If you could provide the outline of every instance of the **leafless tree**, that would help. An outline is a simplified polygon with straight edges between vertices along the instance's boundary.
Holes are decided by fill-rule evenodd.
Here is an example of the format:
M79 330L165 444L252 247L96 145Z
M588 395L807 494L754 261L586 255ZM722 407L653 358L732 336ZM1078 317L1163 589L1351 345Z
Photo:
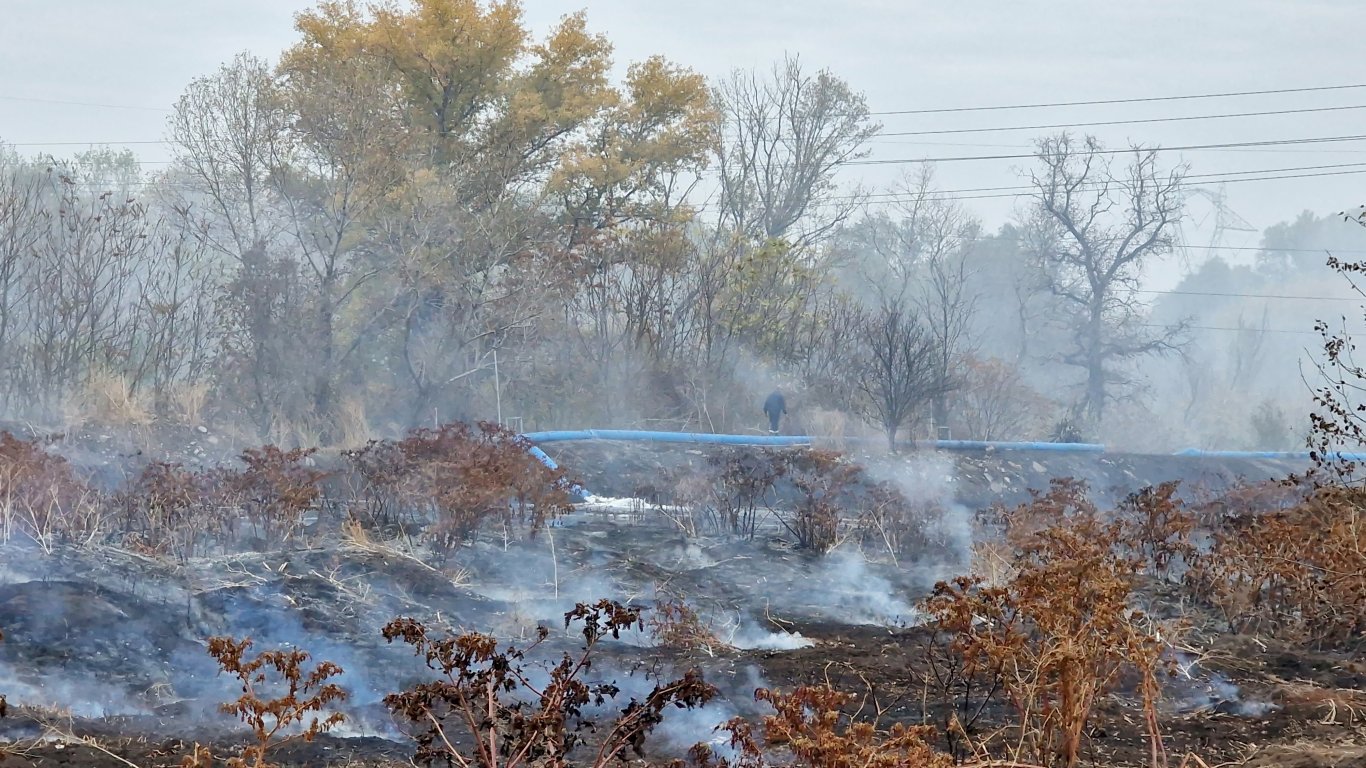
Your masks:
M932 335L911 308L901 300L891 299L881 306L868 312L863 320L849 367L861 396L860 403L863 414L882 426L888 439L889 450L896 452L896 436L900 428L947 390L950 383L941 377L935 359L935 343Z
M871 119L864 97L827 70L807 74L796 57L787 56L766 75L738 70L716 88L715 99L721 112L719 163L722 184L720 207L723 224L757 241L785 238L798 248L824 239L859 207L860 195L842 194L834 177L841 164L866 156L868 142L881 128Z
M1087 381L1075 412L1096 424L1102 419L1106 404L1132 382L1119 367L1122 363L1141 356L1175 351L1183 342L1187 323L1156 329L1148 327L1136 291L1145 264L1171 251L1183 208L1181 188L1184 167L1163 173L1158 167L1158 151L1134 147L1129 165L1115 170L1102 145L1089 136L1080 146L1067 134L1041 141L1036 154L1038 165L1029 175L1045 235L1034 244L1034 255L1042 265L1050 290L1064 302L1072 337L1071 347L1063 356L1064 363L1082 368Z
M891 280L878 282L880 293L894 291L908 299L924 319L935 346L934 361L938 375L945 383L953 380L961 357L972 351L972 331L980 296L973 280L977 270L973 257L975 243L980 233L980 224L954 202L945 198L933 189L933 170L927 167L902 179L897 206L902 218L892 232L896 239L895 250L887 255ZM947 391L934 398L932 414L936 426L949 423Z

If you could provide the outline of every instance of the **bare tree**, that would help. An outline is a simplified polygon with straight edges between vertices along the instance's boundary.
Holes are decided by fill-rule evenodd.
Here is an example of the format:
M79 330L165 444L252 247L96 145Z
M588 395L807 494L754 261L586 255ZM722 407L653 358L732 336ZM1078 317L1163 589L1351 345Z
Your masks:
M893 231L896 238L895 252L888 255L888 268L893 280L877 282L880 292L895 291L908 298L924 319L935 346L934 361L938 376L947 383L953 379L961 357L971 352L972 332L979 294L973 279L977 270L972 258L975 242L980 234L980 224L958 205L934 191L932 169L925 167L917 174L903 178L897 205L902 217ZM932 416L936 427L949 422L947 390L934 398Z
M1157 150L1133 148L1131 163L1119 170L1113 168L1106 151L1090 136L1079 146L1066 134L1041 141L1037 152L1038 167L1029 174L1044 235L1033 247L1052 292L1062 300L1072 334L1071 348L1063 354L1063 361L1084 370L1087 382L1075 410L1096 425L1102 419L1106 404L1132 382L1118 366L1140 356L1174 351L1182 345L1187 323L1156 329L1148 327L1136 293L1144 264L1171 251L1183 208L1181 189L1184 167L1164 173L1157 168Z
M721 112L719 163L722 184L720 209L723 224L757 241L786 238L797 247L813 244L826 237L859 207L859 195L841 195L834 176L841 164L867 155L866 142L881 129L871 119L864 97L826 69L808 75L796 57L788 56L774 65L768 76L738 70L716 88L715 99Z
M861 324L850 370L861 396L860 403L863 413L884 428L890 450L896 452L896 435L901 427L948 389L949 383L941 377L935 359L935 341L912 309L900 300L891 299L878 308L867 313Z

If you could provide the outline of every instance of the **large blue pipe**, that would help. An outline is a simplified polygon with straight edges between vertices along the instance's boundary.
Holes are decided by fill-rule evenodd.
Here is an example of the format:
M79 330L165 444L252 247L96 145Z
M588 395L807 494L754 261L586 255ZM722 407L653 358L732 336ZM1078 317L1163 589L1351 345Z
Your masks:
M1054 442L1011 442L960 440L937 440L924 443L942 450L995 450L1006 451L1019 450L1073 453L1103 453L1106 447L1101 444Z
M1187 457L1229 458L1282 460L1309 460L1313 457L1307 452L1236 451L1228 450L1209 450L1190 448L1178 452L1174 455ZM1366 461L1366 454L1342 452L1333 452L1324 455L1326 459L1359 462Z
M762 436L627 430L590 430L554 431L526 433L522 436L535 443L598 440L655 442L670 443L704 443L755 446L777 446L810 445L813 439L806 436Z

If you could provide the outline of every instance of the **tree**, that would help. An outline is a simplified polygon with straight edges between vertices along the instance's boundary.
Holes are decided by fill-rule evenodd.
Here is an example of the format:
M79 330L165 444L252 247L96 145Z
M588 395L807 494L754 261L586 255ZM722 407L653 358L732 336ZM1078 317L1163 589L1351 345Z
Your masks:
M862 321L850 370L862 397L860 403L863 413L882 426L888 439L889 450L897 452L896 434L907 421L913 421L916 414L949 388L949 382L940 376L935 359L935 342L915 313L902 300L890 299L877 309L867 312Z
M958 419L970 438L987 441L1039 439L1050 425L1056 405L1027 385L1016 365L998 359L969 357L964 363L960 387L955 391Z
M737 71L715 88L715 98L720 109L722 138L718 158L721 181L720 217L723 225L757 242L785 238L798 248L816 243L828 236L859 207L859 195L841 195L834 176L842 164L865 156L867 143L881 128L872 121L864 97L826 69L809 75L796 57L787 56L765 77L756 72Z
M971 351L973 324L980 295L974 279L978 270L972 258L981 225L958 205L933 191L933 171L928 166L915 175L907 175L899 185L896 207L901 219L869 228L873 250L881 259L865 277L876 295L908 300L924 319L935 346L933 358L938 377L946 382L953 380L960 358ZM947 390L934 398L932 414L935 426L948 424L949 412Z
M1034 256L1041 263L1050 291L1062 300L1071 334L1071 345L1061 358L1069 365L1080 367L1085 373L1085 386L1074 412L1097 425L1103 417L1106 404L1131 382L1118 365L1141 356L1174 351L1182 345L1187 322L1159 329L1148 328L1136 292L1145 264L1171 251L1182 214L1182 167L1164 173L1157 168L1158 151L1133 147L1131 162L1122 169L1114 169L1107 153L1095 138L1089 137L1079 146L1069 135L1041 140L1036 155L1039 167L1029 173L1036 205Z

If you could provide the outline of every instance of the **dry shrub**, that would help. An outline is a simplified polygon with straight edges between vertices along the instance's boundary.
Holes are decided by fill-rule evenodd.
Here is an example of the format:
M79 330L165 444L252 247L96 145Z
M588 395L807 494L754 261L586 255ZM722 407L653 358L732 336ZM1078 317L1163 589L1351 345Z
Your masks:
M17 535L27 536L47 552L60 543L90 543L103 533L102 503L98 493L79 477L64 458L48 452L42 444L17 438L7 432L0 432L0 524L5 542Z
M752 540L756 533L761 510L769 510L772 496L778 482L788 471L788 456L782 452L769 450L732 450L709 458L714 482L710 496L709 514L705 516L707 528Z
M642 627L640 612L606 599L592 605L580 604L565 615L565 628L578 623L585 643L576 654L566 654L548 670L548 682L541 685L531 683L527 655L550 635L548 628L540 627L537 640L523 650L511 646L500 652L496 638L474 632L434 639L416 619L397 618L382 630L386 640L407 642L439 677L385 697L391 711L417 726L415 762L422 765L441 764L483 768L557 767L567 765L570 752L585 743L585 731L596 730L598 746L589 758L575 763L603 767L624 759L629 751L642 756L645 739L660 722L667 706L695 708L710 700L717 692L694 670L673 681L659 684L642 700L632 699L611 722L597 725L584 710L605 705L621 692L611 683L589 683L583 679L592 665L595 646L604 638Z
M304 668L311 655L301 650L263 651L250 660L245 657L252 645L251 639L239 641L229 637L214 637L209 640L208 652L218 663L222 672L237 677L244 693L235 701L221 706L225 713L235 715L252 730L256 743L243 749L242 755L229 761L229 768L268 768L266 758L269 751L295 739L310 741L343 721L345 716L334 712L320 719L319 715L332 703L346 700L347 693L329 680L344 672L337 664L321 661L311 671ZM210 758L197 747L193 756L197 766ZM270 698L264 698L269 688L280 694ZM301 725L301 732L289 733Z
M691 751L697 765L721 768L762 768L779 765L807 768L946 768L955 764L952 757L933 748L927 740L933 738L933 728L909 726L898 723L886 730L845 711L857 697L826 686L798 687L791 694L760 688L755 694L756 700L768 704L776 711L762 720L762 734L756 734L752 724L738 717L722 727L730 733L730 744L739 754L734 760L720 758L708 747L700 744ZM791 759L775 763L769 755L774 747L784 750Z
M146 426L154 421L153 410L147 397L133 386L128 377L114 371L98 370L92 372L73 403L78 412L75 421L90 420L102 425L115 426Z
M841 542L843 531L841 509L852 486L862 479L862 470L838 452L815 449L791 453L787 457L787 465L784 473L799 494L794 512L789 515L778 515L778 519L793 535L799 548L822 554L828 552Z
M174 463L152 462L145 467L132 486L117 494L114 498L124 545L135 551L158 556L172 556L183 561L202 553L212 542L225 534L228 521L224 504L221 473L194 472Z
M946 512L934 502L912 502L899 489L887 484L879 484L868 489L861 497L861 510L858 522L861 545L868 551L885 550L898 565L901 560L923 556L932 544L928 532L936 521L942 519Z
M1359 645L1366 628L1366 515L1366 489L1339 486L1319 488L1308 499L1290 509L1228 518L1214 533L1210 551L1197 557L1186 581L1193 593L1219 609L1235 631L1269 633L1286 639L1322 647L1351 647Z
M1147 487L1128 496L1120 502L1117 512L1124 527L1123 540L1144 563L1149 573L1165 578L1169 577L1173 564L1188 564L1195 551L1190 539L1196 525L1196 518L1176 495L1180 482L1171 481L1155 486Z
M1085 496L1085 484L1057 480L1049 492L1007 514L1008 536L1015 546L1014 573L1002 586L988 586L977 576L938 584L924 608L946 643L938 649L943 677L929 681L945 699L946 731L972 742L971 721L984 705L982 698L998 691L1017 716L1010 729L971 747L975 751L1000 749L1003 743L1014 745L1011 759L1027 759L1042 765L1075 766L1080 759L1087 723L1099 700L1128 676L1140 679L1154 764L1164 760L1156 721L1157 669L1163 646L1143 615L1129 606L1143 561L1127 552L1120 521L1105 522Z
M370 441L364 448L344 453L358 481L358 494L367 522L385 526L405 519L430 521L424 532L436 550L446 553L470 538L485 524L496 520L506 529L522 524L533 534L554 518L571 510L574 484L559 470L552 470L530 453L532 444L523 437L499 425L481 421L475 428L463 423L448 424L436 429L416 429L401 441Z
M323 493L319 484L326 474L307 465L316 449L295 449L284 451L272 444L259 448L245 450L239 458L247 465L242 471L224 474L224 486L267 545L285 545L293 539L302 525L304 515L317 507Z
M678 598L657 599L646 626L656 643L663 647L686 651L702 651L710 655L722 650L728 650L730 646L718 638L714 631L690 605Z
M211 390L209 384L201 382L177 382L169 387L168 398L171 415L176 422L188 426L199 426L203 421Z

